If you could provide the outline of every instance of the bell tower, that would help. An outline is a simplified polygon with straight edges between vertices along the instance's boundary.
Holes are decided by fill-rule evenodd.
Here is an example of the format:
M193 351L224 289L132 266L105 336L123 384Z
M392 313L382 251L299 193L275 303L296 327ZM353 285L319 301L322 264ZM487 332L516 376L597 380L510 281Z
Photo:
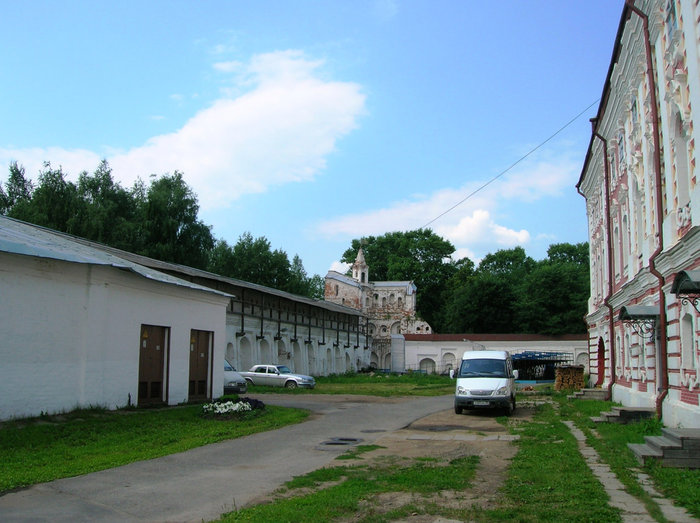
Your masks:
M365 260L363 250L361 246L360 248L355 261L352 266L352 277L361 284L366 285L369 283L369 275L368 266Z

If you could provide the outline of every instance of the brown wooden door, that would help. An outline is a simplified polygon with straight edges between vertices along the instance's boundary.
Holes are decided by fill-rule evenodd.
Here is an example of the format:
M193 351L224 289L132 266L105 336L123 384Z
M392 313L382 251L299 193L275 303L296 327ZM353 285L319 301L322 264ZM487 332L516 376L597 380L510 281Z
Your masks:
M211 338L212 333L208 331L192 330L190 341L190 359L189 382L189 399L207 399L210 397L208 384Z
M165 401L164 379L165 373L164 365L167 346L167 327L163 327L147 325L142 325L141 329L140 348L138 405L160 403Z

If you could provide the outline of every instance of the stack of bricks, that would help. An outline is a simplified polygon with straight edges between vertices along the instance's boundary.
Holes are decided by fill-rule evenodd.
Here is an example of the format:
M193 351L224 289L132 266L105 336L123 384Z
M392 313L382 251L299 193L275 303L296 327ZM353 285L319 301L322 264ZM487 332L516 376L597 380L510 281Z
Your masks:
M555 382L554 386L555 390L579 390L585 387L584 376L584 365L565 365L556 368L555 378Z

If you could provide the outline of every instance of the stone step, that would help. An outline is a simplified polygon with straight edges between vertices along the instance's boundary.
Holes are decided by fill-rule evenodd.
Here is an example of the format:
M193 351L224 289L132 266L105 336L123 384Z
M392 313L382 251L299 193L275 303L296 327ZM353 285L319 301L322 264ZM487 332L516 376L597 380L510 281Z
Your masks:
M567 397L570 399L591 399L605 401L609 400L609 393L606 389L590 388L585 388L575 392Z
M700 429L687 429L663 428L662 432L666 438L677 441L684 449L691 449L696 450L700 455Z
M601 422L601 420L605 422L618 423L624 424L654 417L656 413L655 409L643 407L625 407L613 406L610 411L600 413L599 417L590 419L595 422Z
M663 453L660 449L654 448L645 443L641 443L637 444L628 443L628 448L632 451L640 465L644 465L647 460L655 459L659 460L663 458Z
M645 444L628 444L628 448L633 452L639 463L643 465L647 460L656 460L666 467L689 468L700 468L700 429L673 429L663 428L661 436L645 436Z

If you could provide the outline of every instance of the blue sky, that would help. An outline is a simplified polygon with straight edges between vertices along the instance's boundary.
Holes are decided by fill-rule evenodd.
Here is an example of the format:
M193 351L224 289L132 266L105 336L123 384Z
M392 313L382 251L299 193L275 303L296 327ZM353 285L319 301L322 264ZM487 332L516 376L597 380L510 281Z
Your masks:
M588 240L584 200L575 190L590 137L589 119L596 114L597 103L550 141L477 194L437 220L432 220L531 151L600 97L623 4L622 0L498 1L353 0L81 2L0 0L3 28L0 32L0 181L6 180L10 161L20 162L34 181L45 160L75 179L82 170L93 172L102 158L109 160L114 178L128 188L137 179L179 170L199 197L201 220L213 226L214 236L234 244L243 232L264 237L291 257L298 253L309 273L325 275L355 238L427 226L456 245L456 257L467 256L477 262L486 254L519 245L534 259L543 259L550 244Z

